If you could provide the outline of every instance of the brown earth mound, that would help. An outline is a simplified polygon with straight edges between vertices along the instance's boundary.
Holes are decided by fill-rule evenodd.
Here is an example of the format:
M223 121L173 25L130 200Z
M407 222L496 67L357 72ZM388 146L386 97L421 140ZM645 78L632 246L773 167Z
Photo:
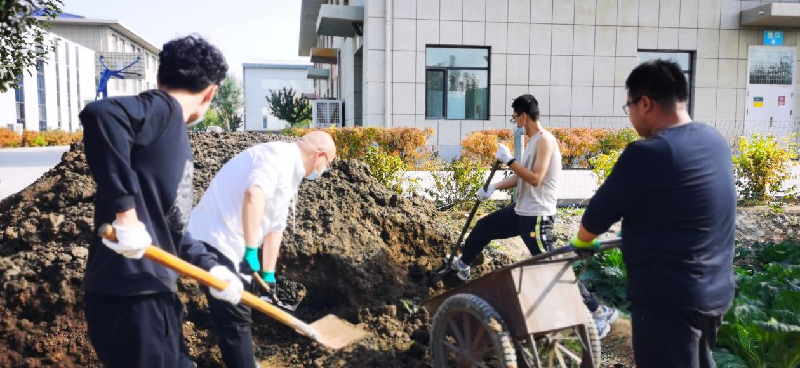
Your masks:
M438 268L442 256L456 238L435 219L435 207L424 199L399 197L375 181L364 165L356 161L339 161L320 179L302 184L297 205L296 229L290 223L286 232L279 262L279 287L289 280L302 283L307 288L307 295L296 312L297 317L309 322L331 313L372 332L371 337L341 351L332 352L263 316L257 315L253 326L257 357L269 366L423 366L428 364L428 317L419 304L445 285L428 270ZM63 156L62 162L25 190L0 202L0 319L0 366L94 366L98 363L84 331L82 278L92 229L94 187L79 143ZM195 202L199 198L221 166L237 153L255 144L275 140L277 136L243 133L222 134L204 133L191 136L195 154ZM200 366L220 366L221 362L215 333L209 319L205 297L196 283L182 279L180 296L188 308L184 331L192 355ZM491 265L477 267L477 275L485 272L487 267L510 260L494 258Z

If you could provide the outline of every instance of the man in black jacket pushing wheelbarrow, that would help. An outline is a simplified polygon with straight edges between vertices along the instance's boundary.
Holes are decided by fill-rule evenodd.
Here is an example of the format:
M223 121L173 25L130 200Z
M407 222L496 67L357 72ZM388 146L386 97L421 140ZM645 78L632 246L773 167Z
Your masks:
M524 129L527 139L526 148L521 161L516 161L511 154L509 148L500 143L495 158L505 164L514 172L512 176L496 184L489 185L486 191L483 187L476 193L479 200L488 200L494 190L516 188L517 201L480 219L466 240L463 253L460 258L454 259L450 265L461 280L470 280L470 265L481 251L493 240L520 236L531 253L535 255L552 250L554 238L553 229L556 213L558 182L561 171L561 154L555 137L542 127L539 117L538 101L529 93L515 99L512 103L513 114L512 121L518 129ZM619 315L615 309L601 305L579 282L580 289L586 305L593 314L601 339L610 331L610 325Z
M713 127L693 121L687 110L688 85L680 67L672 61L657 60L644 63L633 70L627 80L628 100L623 107L636 131L645 139L632 143L624 150L610 175L591 200L583 216L580 230L571 242L573 246L586 249L598 249L597 237L622 218L622 251L628 274L627 296L631 304L635 364L640 367L716 367L710 350L715 347L717 331L734 295L733 261L736 201L731 152L726 141Z

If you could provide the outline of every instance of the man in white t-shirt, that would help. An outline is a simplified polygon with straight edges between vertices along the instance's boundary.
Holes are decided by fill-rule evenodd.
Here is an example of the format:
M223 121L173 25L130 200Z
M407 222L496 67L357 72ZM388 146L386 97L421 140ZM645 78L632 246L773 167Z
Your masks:
M524 129L527 140L523 156L520 161L515 160L507 146L498 143L498 149L495 158L508 166L515 173L501 182L490 185L486 191L481 187L477 194L479 200L488 200L496 189L516 189L517 201L478 220L465 242L463 254L451 263L451 267L460 279L465 281L470 279L470 265L481 251L493 240L520 236L532 255L536 255L553 250L555 240L553 231L557 210L558 183L561 172L561 154L556 138L544 128L539 120L539 112L538 101L529 93L516 98L512 103L513 114L511 120L518 129ZM580 282L579 287L587 308L592 312L601 338L610 331L610 325L618 316L616 309L601 305Z
M296 195L302 179L313 180L322 175L336 157L335 143L328 133L313 130L294 143L274 142L256 145L238 154L225 164L213 179L197 207L192 211L188 227L194 238L205 243L209 251L218 255L220 264L241 275L244 281L249 283L251 274L259 270L275 296L275 272L279 249L286 226L289 208ZM211 316L219 331L219 345L226 367L255 367L251 330L252 319L250 308L241 304L234 306L208 297ZM258 248L263 239L264 246L263 263L257 258Z

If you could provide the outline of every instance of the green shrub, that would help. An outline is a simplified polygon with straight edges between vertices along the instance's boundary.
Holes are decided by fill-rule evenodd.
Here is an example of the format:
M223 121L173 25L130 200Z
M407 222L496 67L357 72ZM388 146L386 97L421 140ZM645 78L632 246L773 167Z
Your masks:
M604 154L610 154L615 151L620 151L625 149L629 143L641 139L633 128L625 128L623 129L609 131L608 134L598 139L600 149L599 153Z
M779 140L773 135L763 135L758 133L748 137L740 137L739 144L739 153L733 156L733 160L737 186L745 202L761 202L767 200L770 192L776 193L782 191L784 182L790 178L790 171L787 165L791 160L797 157L796 150L796 144L790 141L792 136Z
M447 163L441 167L432 167L430 172L433 180L433 187L425 189L426 193L433 199L438 206L457 206L475 199L475 195L479 188L484 184L485 176L487 169L483 162L470 156L462 156Z
M592 167L592 171L596 176L598 186L602 184L610 175L618 159L622 152L620 149L607 154L601 153L589 159L589 162Z
M404 191L403 186L404 183L409 184L412 190L415 180L406 177L405 172L410 168L399 156L387 153L381 149L376 147L368 148L363 161L368 165L370 172L380 183L401 195Z

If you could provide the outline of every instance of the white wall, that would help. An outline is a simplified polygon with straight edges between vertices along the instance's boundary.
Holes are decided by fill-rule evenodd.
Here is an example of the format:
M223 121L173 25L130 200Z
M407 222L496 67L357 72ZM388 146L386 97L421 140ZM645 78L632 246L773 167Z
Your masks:
M268 124L267 128L263 128L263 117L262 112L264 108L268 108L269 104L266 98L270 93L268 89L263 88L262 83L263 80L277 80L282 81L295 80L299 84L308 86L301 89L295 88L298 93L314 93L314 87L307 78L309 65L297 65L290 68L282 67L283 68L265 66L261 67L252 67L245 65L243 75L245 106L245 119L244 130L249 131L270 131L281 130L287 126L286 122L275 117L267 113ZM277 88L291 87L288 83L278 83Z
M50 53L44 67L46 105L46 115L45 119L48 130L58 129L58 106L57 83L60 83L61 112L62 130L70 130L70 116L72 120L71 131L80 129L78 115L86 100L93 100L95 88L94 69L94 51L67 40L60 38L58 42L60 79L56 79L56 66L55 53ZM37 72L35 67L30 67L23 75L23 84L25 100L25 130L38 131L40 118L38 104ZM16 122L16 107L14 89L4 93L0 93L0 127L5 127ZM66 50L69 46L70 68L70 85L67 85ZM80 96L83 101L78 101L78 86L80 82ZM71 99L71 109L67 104L69 91ZM49 33L46 40L51 40L56 37ZM80 80L78 80L78 68L80 68ZM80 58L80 65L75 61ZM80 56L76 58L76 51Z
M547 126L616 128L629 126L628 119L621 108L626 99L624 84L627 75L638 63L638 50L685 51L694 53L694 116L716 125L727 120L744 118L747 54L747 45L761 45L764 27L739 27L739 13L770 1L700 0L393 0L391 68L392 114L389 126L408 126L435 129L429 143L437 146L446 158L460 152L460 141L474 130L509 127L511 101L520 94L531 93L539 100L543 123ZM425 53L427 45L453 45L486 46L490 48L490 120L458 120L426 119L425 114ZM363 45L363 114L365 126L384 126L385 47L385 0L364 0L365 14ZM361 37L346 39L320 37L320 46L329 43L342 50L342 82L347 83L354 72L351 44L361 42ZM785 31L784 46L798 46L800 28L769 27ZM350 121L353 104L349 89L343 87L341 96L346 102L346 118ZM794 101L800 112L800 98ZM800 123L800 114L795 114L795 120Z

